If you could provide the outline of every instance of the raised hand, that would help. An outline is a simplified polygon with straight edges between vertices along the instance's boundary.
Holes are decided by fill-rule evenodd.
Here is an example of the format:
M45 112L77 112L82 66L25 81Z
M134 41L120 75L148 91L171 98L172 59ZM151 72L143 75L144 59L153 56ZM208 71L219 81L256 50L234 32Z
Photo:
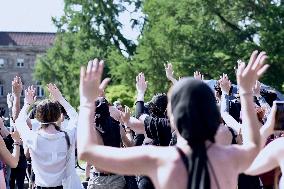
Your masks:
M239 64L237 72L237 80L239 87L240 91L240 95L242 93L252 93L253 86L254 86L256 82L262 75L267 69L270 66L265 64L264 64L267 57L265 52L262 52L258 54L258 51L254 51L251 55L248 65L246 66L244 62L238 62Z
M261 88L261 83L258 81L257 80L253 88L253 92L256 97L260 97L261 96L260 92Z
M21 78L18 76L16 76L12 82L12 90L13 96L14 94L17 98L18 97L20 96L23 89Z
M194 73L194 78L198 80L202 80L200 81L204 80L204 75L202 74L200 73L202 72L196 71Z
M55 84L49 83L47 86L48 91L50 92L50 96L53 101L61 101L59 100L63 98L62 94Z
M36 89L32 86L29 86L25 91L25 98L24 100L25 104L31 105L32 104L36 101L35 90Z
M109 108L110 116L117 121L119 121L120 123L121 119L121 111L119 110L115 107L114 106L110 106Z
M110 78L105 78L103 82L101 84L99 88L101 89L100 92L99 97L105 97L105 90L108 84L111 80Z
M227 94L229 94L229 92L231 88L232 84L231 86L231 82L228 77L227 74L224 74L221 76L220 77L219 83L222 91L223 92Z
M14 101L13 96L11 93L8 93L7 96L7 102L8 108L12 108L13 104L13 99Z
M131 116L130 108L126 106L125 107L125 111L123 112L121 112L121 120L126 126L129 121Z
M173 68L171 63L167 63L169 64L164 64L166 75L167 79L168 79L174 83L177 81L174 77L174 73Z
M146 91L147 87L147 83L148 83L145 79L144 73L141 72L141 74L140 72L136 78L136 88L137 92L144 95Z
M11 133L11 136L14 141L14 142L21 143L21 140L19 132L16 130L15 131Z
M101 79L103 71L104 66L104 62L103 60L99 61L98 59L94 59L93 61L89 61L87 68L83 67L81 67L80 80L80 88L79 86L80 94L80 105L89 105L93 106L94 103L98 96L103 93L103 91L109 81L109 79L108 78L103 80L101 84Z

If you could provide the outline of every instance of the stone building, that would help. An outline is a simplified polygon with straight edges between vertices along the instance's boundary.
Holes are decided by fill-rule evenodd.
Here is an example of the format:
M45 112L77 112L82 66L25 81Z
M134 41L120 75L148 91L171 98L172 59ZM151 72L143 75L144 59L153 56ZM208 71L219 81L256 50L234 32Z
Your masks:
M11 82L13 78L17 75L21 77L23 82L24 88L31 85L35 86L37 90L36 92L38 97L42 97L44 95L44 91L40 84L41 82L33 80L33 70L35 65L35 61L37 57L42 55L52 46L55 39L55 33L24 32L0 32L0 108L4 107L6 111L5 115L8 115L6 100L7 94L11 92ZM21 102L23 102L24 97L24 93L22 92Z

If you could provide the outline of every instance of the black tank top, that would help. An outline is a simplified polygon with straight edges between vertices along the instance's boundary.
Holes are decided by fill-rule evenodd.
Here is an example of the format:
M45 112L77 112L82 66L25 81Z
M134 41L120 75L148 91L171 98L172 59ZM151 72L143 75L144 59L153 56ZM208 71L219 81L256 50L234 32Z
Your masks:
M181 157L185 167L188 173L191 170L188 170L189 165L189 161L187 156L180 148L176 147L177 150L180 156ZM217 189L220 189L220 185L216 176L215 172L211 163L209 159L208 160L209 170L210 168L213 174L213 177L217 186ZM212 144L208 146L207 151L212 145Z

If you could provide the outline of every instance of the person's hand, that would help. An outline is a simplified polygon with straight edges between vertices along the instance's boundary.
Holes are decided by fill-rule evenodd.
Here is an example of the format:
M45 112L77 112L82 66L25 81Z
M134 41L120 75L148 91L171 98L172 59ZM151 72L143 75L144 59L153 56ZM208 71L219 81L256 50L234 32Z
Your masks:
M47 88L50 94L50 98L54 101L59 101L63 98L62 94L55 84L49 83L47 86Z
M121 120L126 126L129 121L131 116L130 108L126 106L125 107L125 111L123 112L121 112Z
M14 142L21 143L21 140L19 132L16 130L15 131L11 133L11 136L14 141Z
M14 101L13 96L11 93L8 93L7 96L7 102L8 108L12 108L13 104L13 99Z
M232 84L231 86L231 82L228 77L227 74L222 74L224 75L220 76L220 80L219 81L220 87L223 93L224 92L225 94L229 94Z
M144 95L146 91L147 87L147 83L148 83L145 79L144 72L143 74L142 72L137 75L139 76L136 76L136 89L138 93L138 94L142 94Z
M202 74L200 73L202 72L196 71L194 73L194 78L198 80L202 80L200 81L204 80L204 75Z
M80 105L87 105L94 106L94 103L97 98L103 91L109 81L109 79L104 79L101 84L101 82L102 72L103 74L104 63L102 60L100 61L97 59L92 60L94 61L89 61L87 68L83 67L81 67L80 78L80 88L79 86L80 94Z
M174 77L174 73L173 68L171 63L167 63L169 64L164 64L166 75L167 79L173 82L173 81L177 81L176 80Z
M253 92L256 97L260 97L261 96L260 92L261 88L261 83L258 81L257 80L253 88Z
M252 93L253 85L254 87L255 83L262 75L267 69L270 66L266 64L264 64L267 57L265 52L262 52L258 54L258 51L254 51L251 55L248 65L246 66L244 62L238 62L239 64L237 72L237 81L239 86L240 94L245 93Z
M20 97L21 93L23 89L21 78L18 76L16 76L12 82L12 92L14 96L19 97Z
M117 121L119 121L120 123L121 119L121 111L117 109L117 108L113 106L109 106L109 108L110 116Z
M36 89L32 86L29 86L25 91L25 98L24 100L25 104L31 105L32 104L36 101L35 90Z
M108 84L111 80L110 78L106 78L105 77L104 82L101 83L100 87L101 91L100 89L99 97L104 97L105 99L105 90Z

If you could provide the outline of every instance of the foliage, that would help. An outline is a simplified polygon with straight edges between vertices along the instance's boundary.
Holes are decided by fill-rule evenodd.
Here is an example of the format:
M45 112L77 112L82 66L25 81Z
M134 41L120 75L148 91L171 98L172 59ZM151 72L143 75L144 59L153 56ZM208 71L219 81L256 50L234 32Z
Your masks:
M223 73L227 73L231 80L235 81L234 68L238 59L248 60L250 54L254 49L265 50L269 56L270 68L262 81L279 89L284 85L284 67L282 63L284 59L284 2L280 0L170 0L129 0L125 1L95 0L86 1L72 0L65 0L65 15L55 22L58 28L58 33L55 45L43 58L39 59L36 68L36 79L43 82L56 81L72 104L78 104L78 90L79 67L90 59L96 57L104 58L107 62L105 73L113 79L113 85L122 84L118 86L110 86L110 98L125 98L126 104L131 104L129 99L130 90L134 91L135 76L140 72L144 72L146 77L149 82L147 95L159 92L167 92L170 83L167 82L163 65L169 61L173 64L176 77L183 76L191 76L196 69L205 74L205 79L216 79ZM135 12L141 7L146 17L143 26L143 31L138 40L138 46L124 37L120 31L121 25L116 17L127 8L126 2L136 6ZM126 96L122 90L128 91ZM133 22L137 24L138 20Z
M47 53L47 54L37 60L34 77L44 84L51 82L57 83L66 98L70 101L72 105L77 106L79 102L78 88L79 84L79 71L81 65L86 65L87 62L93 58L97 57L105 60L111 52L117 49L120 54L122 54L122 47L130 56L135 51L136 45L131 41L125 38L120 32L121 24L117 19L119 13L125 10L125 4L120 1L116 3L110 0L92 0L88 1L70 0L65 0L64 14L59 20L54 19L54 22L58 28L56 40L54 45ZM138 2L139 1L127 0L128 3ZM108 72L108 65L105 72L107 74Z
M177 1L169 0L147 0L143 5L143 10L147 16L147 22L135 54L131 60L120 61L122 65L116 64L111 70L111 74L122 81L129 81L129 76L133 77L130 72L136 73L143 71L148 79L151 92L166 91L168 88L165 78L163 64L170 62L173 64L176 76L191 76L196 69L204 73L206 79L216 79L223 73L227 73L233 81L235 80L234 71L234 67L238 59L242 59L247 61L251 52L256 49L261 50L265 50L269 56L271 67L268 73L262 81L280 89L284 82L284 78L279 76L284 74L283 58L284 44L284 29L283 25L284 21L284 2L268 1L234 0L181 0ZM114 74L113 69L118 66L119 71Z
M129 87L124 85L112 85L114 86L109 86L106 91L106 96L109 101L109 102L113 103L114 101L119 100L120 101L122 105L127 105L128 107L132 107L134 103L135 99L134 100L135 95L132 89L132 88Z

